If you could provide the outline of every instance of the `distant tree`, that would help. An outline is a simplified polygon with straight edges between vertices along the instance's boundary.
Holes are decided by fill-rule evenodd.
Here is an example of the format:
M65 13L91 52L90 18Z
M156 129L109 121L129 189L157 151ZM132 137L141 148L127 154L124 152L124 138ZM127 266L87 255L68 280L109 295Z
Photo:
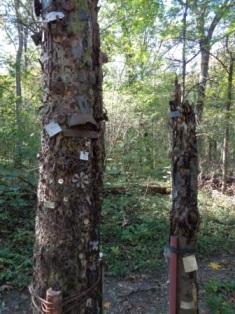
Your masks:
M229 145L230 136L231 122L231 110L234 92L233 91L234 87L233 84L234 70L235 56L234 52L230 49L229 44L229 36L227 36L226 39L226 50L228 58L228 67L226 68L225 69L227 73L227 93L225 109L225 124L224 139L223 143L222 164L222 191L224 194L227 190L228 170Z

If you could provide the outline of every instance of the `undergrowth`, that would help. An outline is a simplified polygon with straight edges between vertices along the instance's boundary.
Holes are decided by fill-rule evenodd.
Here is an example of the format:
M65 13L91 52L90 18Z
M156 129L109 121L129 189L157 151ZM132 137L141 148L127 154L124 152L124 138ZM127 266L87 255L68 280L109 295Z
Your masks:
M234 306L232 303L232 299L234 304L235 290L235 282L234 280L230 280L225 282L223 282L215 278L212 278L210 282L206 285L206 301L208 305L213 312L213 313L220 314L233 314L234 312Z
M115 194L105 191L101 223L101 247L106 265L106 270L108 274L124 276L128 272L137 270L142 271L157 272L166 266L163 255L164 248L168 240L169 232L169 215L171 207L171 195L148 194L146 189L141 186L148 186L148 183L129 178L122 177L114 180L106 180L106 186L125 185L125 193ZM1 238L0 247L0 291L7 285L18 287L26 286L31 282L32 272L32 254L34 235L34 224L36 204L35 190L32 194L32 188L12 178L0 176L0 234ZM228 251L234 246L235 234L233 227L235 222L235 207L234 200L220 195L213 199L209 192L199 192L199 208L201 215L201 224L198 236L199 257L211 256Z
M121 195L109 195L105 198L103 206L103 211L101 229L101 238L102 248L108 267L108 272L112 274L125 275L127 272L142 269L141 270L156 271L162 268L163 264L163 251L167 241L169 230L168 224L169 218L169 198L158 195L144 195L138 188L132 189Z
M34 181L26 183L19 179L19 172L13 172L1 171L0 176L0 292L6 288L8 289L12 287L20 287L28 285L31 279L32 271L32 253L34 237L34 225L36 202L35 196L36 190L32 188Z

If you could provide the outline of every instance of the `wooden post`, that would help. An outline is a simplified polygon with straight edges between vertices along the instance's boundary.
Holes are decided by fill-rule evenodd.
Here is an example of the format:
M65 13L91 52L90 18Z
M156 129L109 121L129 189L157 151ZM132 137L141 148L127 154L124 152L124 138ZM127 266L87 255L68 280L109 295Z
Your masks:
M195 115L192 107L187 100L181 102L181 88L176 79L174 100L170 101L170 106L172 123L173 137L172 139L173 145L172 151L170 155L172 160L172 207L170 219L170 236L176 236L178 239L178 246L176 251L177 257L177 273L175 314L198 314L197 297L197 292L196 275L197 265L195 256L196 250L196 240L200 219L197 204L197 181L198 171L196 127Z
M51 303L51 305L46 305L46 313L51 314L62 314L62 296L61 291L55 291L51 289L53 288L49 288L46 293L46 301L49 303Z

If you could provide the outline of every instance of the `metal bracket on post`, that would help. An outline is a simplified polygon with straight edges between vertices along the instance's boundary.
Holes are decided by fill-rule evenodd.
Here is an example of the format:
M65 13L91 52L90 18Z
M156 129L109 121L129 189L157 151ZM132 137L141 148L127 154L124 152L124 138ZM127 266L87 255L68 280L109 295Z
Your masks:
M169 296L169 314L176 314L176 290L177 280L176 276L177 270L177 253L175 252L171 252L170 257L170 273ZM171 236L170 239L170 244L173 248L177 249L177 236Z
M62 314L62 296L61 291L53 291L52 288L49 288L46 293L46 300L48 303L46 306L46 313L51 314Z

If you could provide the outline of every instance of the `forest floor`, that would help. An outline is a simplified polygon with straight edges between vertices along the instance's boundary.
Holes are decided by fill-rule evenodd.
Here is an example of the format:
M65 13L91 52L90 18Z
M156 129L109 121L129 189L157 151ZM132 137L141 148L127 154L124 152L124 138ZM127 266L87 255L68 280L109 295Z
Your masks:
M148 273L134 272L123 278L119 277L109 276L105 276L105 299L104 304L105 314L166 314L168 306L167 270L160 273ZM199 314L218 314L216 313L226 314L235 313L235 291L232 291L227 297L232 305L234 312L226 311L226 309L220 311L218 308L212 309L207 306L208 292L208 286L210 282L210 288L216 292L223 288L223 282L225 286L232 278L235 278L235 251L233 247L232 254L222 254L209 259L198 260L199 269L197 277L199 289ZM14 289L8 291L7 287L0 295L0 314L28 314L32 313L30 298L27 289L19 290ZM216 297L210 301L216 303Z

